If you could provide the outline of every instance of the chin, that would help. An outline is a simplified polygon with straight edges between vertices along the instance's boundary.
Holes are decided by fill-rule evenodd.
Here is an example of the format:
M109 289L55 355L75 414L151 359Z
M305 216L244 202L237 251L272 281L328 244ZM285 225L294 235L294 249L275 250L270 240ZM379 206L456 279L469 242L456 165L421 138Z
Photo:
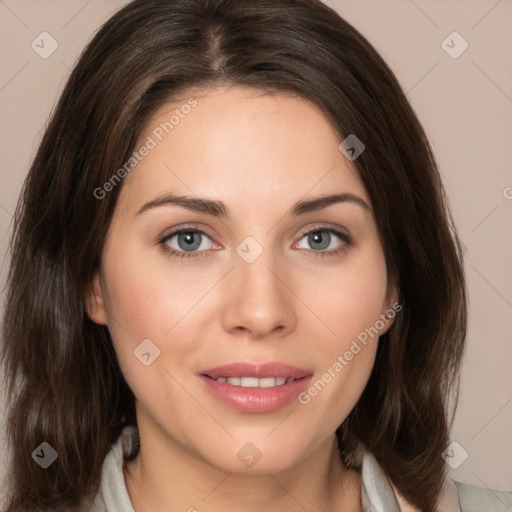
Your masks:
M251 441L249 436L232 440L229 446L225 446L220 451L205 453L205 459L210 464L224 471L243 474L254 474L279 473L293 468L305 456L303 439L296 442L284 442L281 435L271 442L263 436Z

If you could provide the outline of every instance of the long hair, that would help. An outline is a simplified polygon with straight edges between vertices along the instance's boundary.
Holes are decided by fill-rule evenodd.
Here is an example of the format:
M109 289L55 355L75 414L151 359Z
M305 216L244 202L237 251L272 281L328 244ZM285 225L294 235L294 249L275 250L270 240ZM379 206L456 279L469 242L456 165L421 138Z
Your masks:
M119 11L97 32L74 67L45 132L25 182L15 214L3 327L2 359L9 406L7 413L7 441L12 453L8 466L8 510L75 510L98 490L103 459L125 425L136 424L133 394L122 377L107 327L94 324L85 313L86 289L97 267L122 182L99 200L95 192L127 161L152 114L161 106L191 90L223 84L250 87L275 94L293 93L312 102L324 112L341 140L354 133L367 149L353 162L371 200L391 282L396 284L402 311L379 343L374 369L358 403L337 431L344 463L355 468L357 447L369 449L390 479L405 498L425 512L434 511L446 472L441 454L446 447L455 410L466 329L467 301L461 250L433 154L423 130L394 75L370 43L333 10L317 0L135 0ZM44 441L57 451L59 457L45 470L35 463L30 454Z

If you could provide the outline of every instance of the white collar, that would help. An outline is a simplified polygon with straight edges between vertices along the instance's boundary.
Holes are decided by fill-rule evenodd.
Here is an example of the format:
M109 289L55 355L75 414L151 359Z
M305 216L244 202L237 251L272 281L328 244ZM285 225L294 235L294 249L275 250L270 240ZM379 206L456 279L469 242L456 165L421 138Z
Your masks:
M394 485L388 479L374 457L370 452L366 451L362 457L362 496L363 512L421 512L410 504L409 504ZM446 477L438 505L437 512L460 512L460 507L457 488L454 482L450 478Z

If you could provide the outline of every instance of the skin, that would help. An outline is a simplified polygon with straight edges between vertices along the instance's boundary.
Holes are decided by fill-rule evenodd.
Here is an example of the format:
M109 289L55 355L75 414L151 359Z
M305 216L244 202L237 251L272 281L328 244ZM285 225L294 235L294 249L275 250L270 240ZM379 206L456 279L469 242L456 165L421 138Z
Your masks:
M384 256L368 196L351 162L337 149L341 140L320 110L302 98L282 94L270 95L246 88L216 88L193 92L198 103L124 180L98 271L93 279L87 313L96 323L108 325L121 368L135 396L141 444L140 454L123 468L127 487L135 511L276 511L331 510L360 511L361 475L346 468L340 460L335 432L358 401L373 367L379 337L374 337L306 406L295 401L273 413L244 413L229 408L207 392L196 374L202 369L239 361L266 362L277 361L313 371L313 383L346 352L358 334L373 325L396 301L396 293L387 283ZM231 215L223 219L169 204L137 213L142 206L167 191L224 201ZM175 258L164 252L159 242L175 228L185 226L204 231L198 258ZM294 217L287 212L296 201L342 192L354 194L370 205L368 210L352 202L336 203L326 208ZM352 238L352 245L332 234L327 249L320 249L303 231L330 225ZM132 351L148 337L160 349L160 356L149 366L142 365ZM254 238L264 250L254 262L248 264L235 250L248 235ZM187 99L161 107L140 138L141 143ZM236 454L249 441L258 448L262 458L251 468L244 467ZM188 255L176 236L163 243ZM320 255L344 247L338 255ZM380 335L392 326L388 320Z

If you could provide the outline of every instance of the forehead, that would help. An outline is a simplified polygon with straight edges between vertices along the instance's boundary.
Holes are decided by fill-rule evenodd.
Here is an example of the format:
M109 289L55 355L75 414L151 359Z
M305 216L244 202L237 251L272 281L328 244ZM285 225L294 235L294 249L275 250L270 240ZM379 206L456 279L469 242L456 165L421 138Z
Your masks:
M334 128L319 108L303 98L282 94L267 94L255 89L218 87L213 89L195 91L158 109L148 122L135 148L146 146L151 148L124 180L120 201L131 210L160 194L171 190L176 193L222 199L225 203L245 208L250 204L270 206L269 201L294 204L301 197L342 192L355 193L369 201L354 165L345 158L338 148L341 141Z

